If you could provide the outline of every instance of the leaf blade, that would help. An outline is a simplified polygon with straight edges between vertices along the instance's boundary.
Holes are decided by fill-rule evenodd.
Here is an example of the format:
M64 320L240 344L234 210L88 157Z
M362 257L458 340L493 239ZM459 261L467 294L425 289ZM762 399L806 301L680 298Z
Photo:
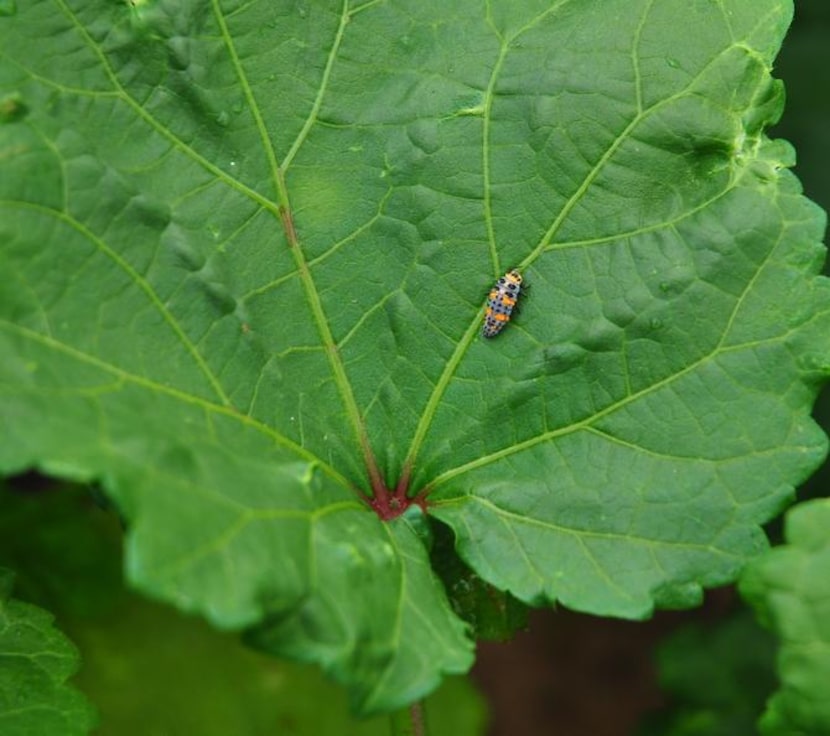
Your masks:
M3 83L25 113L0 129L13 174L3 186L3 269L15 287L2 289L3 408L20 430L0 452L6 472L33 465L80 480L100 478L132 526L128 570L141 588L231 628L268 619L274 649L318 661L350 686L361 707L387 708L469 664L469 643L407 526L381 525L366 502L372 493L399 510L411 501L388 491L408 492L454 530L464 559L489 582L535 604L558 599L582 610L642 618L656 605L693 605L703 586L726 581L764 545L757 525L775 514L824 452L824 439L806 416L818 381L827 376L827 285L814 277L823 222L787 172L792 152L765 139L762 129L779 116L783 98L768 69L792 12L789 2L732 0L724 5L643 2L521 3L508 14L474 4L401 2L309 6L265 3L110 6L58 2L20 10L21 28L50 28L48 52L35 59L5 19ZM527 309L493 345L477 339L482 298L494 275L517 265L535 288L523 301ZM377 582L365 594L389 615L382 627L337 577L338 562L352 554L378 565ZM346 635L329 643L323 621L338 629L333 593L313 582L316 554L330 589L352 601L348 624L378 647L363 658ZM424 665L437 625L447 652ZM300 626L304 604L313 630L293 639L279 632ZM689 43L689 22L701 29L701 42ZM405 618L412 642L394 629Z
M80 659L74 646L53 624L53 617L41 608L11 598L12 572L6 569L0 569L0 665L0 725L5 733L12 735L33 733L73 736L91 733L95 720L94 712L88 701L65 681L77 670Z

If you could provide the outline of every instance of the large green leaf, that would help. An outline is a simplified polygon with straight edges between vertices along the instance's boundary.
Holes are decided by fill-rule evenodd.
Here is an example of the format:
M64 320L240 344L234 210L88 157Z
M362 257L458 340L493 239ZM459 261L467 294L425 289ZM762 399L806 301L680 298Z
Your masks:
M792 150L762 133L781 111L782 93L769 71L792 11L786 0L482 2L78 2L29 2L0 22L2 282L0 304L2 412L14 428L0 448L0 467L10 472L31 466L66 477L100 480L130 524L127 565L133 583L225 627L256 626L256 639L278 652L320 663L351 688L354 704L364 712L400 706L471 663L471 643L431 568L422 509L453 528L459 554L481 578L528 603L559 601L580 611L646 617L655 605L692 605L703 586L727 580L766 543L757 525L775 514L823 456L826 440L809 418L809 406L830 359L827 283L817 278L823 218L788 171ZM479 339L482 300L493 278L518 266L532 285L523 313L494 341Z
M780 688L767 704L767 709L759 724L761 732L773 736L786 736L830 734L830 701L827 696L830 679L830 548L830 501L822 499L801 504L786 515L786 544L770 551L752 563L741 578L741 593L755 606L763 623L767 624L779 637L781 647L778 658Z
M74 689L65 682L78 668L79 657L73 644L53 626L52 616L41 608L10 598L13 576L9 570L0 567L0 732L7 736L80 736L91 732L95 717L89 703Z

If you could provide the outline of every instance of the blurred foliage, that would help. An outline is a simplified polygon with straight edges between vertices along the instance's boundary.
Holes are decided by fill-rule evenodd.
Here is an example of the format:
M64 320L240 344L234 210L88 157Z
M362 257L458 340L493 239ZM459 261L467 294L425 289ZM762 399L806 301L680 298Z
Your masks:
M11 598L15 574L0 566L0 732L5 736L85 736L90 733L97 717L90 703L73 687L65 683L77 669L80 659L77 649L53 624L53 618L50 613L36 606Z
M17 491L0 487L0 563L17 571L16 596L48 608L81 651L84 665L74 681L99 710L101 724L96 736L228 736L377 736L388 734L388 717L357 721L349 715L346 694L314 667L285 663L247 649L234 634L216 632L200 619L184 616L169 607L150 602L125 590L121 581L121 524L114 514L97 506L88 489L67 485L53 485L34 476L17 485ZM450 678L426 703L434 735L482 734L485 720L483 701L464 678Z
M748 611L742 611L732 618L712 624L696 624L683 627L667 639L658 650L657 659L661 689L670 697L670 707L648 718L639 736L753 736L756 732L756 722L767 698L775 687L774 663L776 643L773 637L759 626Z
M764 713L758 724L760 732L766 736L817 736L830 734L830 616L830 499L816 499L798 505L786 513L784 528L785 542L748 565L738 583L741 594L754 610L759 621L775 634L778 652L776 656L778 687L774 695L767 701Z

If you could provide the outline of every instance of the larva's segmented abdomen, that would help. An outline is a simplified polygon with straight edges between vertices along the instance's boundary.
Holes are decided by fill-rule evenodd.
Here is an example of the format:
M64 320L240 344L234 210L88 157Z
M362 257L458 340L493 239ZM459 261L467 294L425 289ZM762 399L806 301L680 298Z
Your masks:
M518 270L513 269L500 278L488 295L486 312L482 331L482 335L486 338L490 338L499 334L510 319L521 291L522 277Z

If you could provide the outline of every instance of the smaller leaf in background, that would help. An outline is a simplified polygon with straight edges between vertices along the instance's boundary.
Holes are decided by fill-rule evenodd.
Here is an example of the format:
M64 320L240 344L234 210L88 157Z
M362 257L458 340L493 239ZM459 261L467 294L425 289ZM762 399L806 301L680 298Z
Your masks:
M0 567L0 732L5 736L77 736L90 733L95 720L93 709L80 693L65 683L75 671L79 663L78 653L73 644L53 626L53 617L47 612L35 606L11 599L13 572Z
M775 684L774 671L774 639L759 627L747 610L728 619L711 624L695 624L684 627L671 635L659 648L657 654L658 675L661 689L670 699L669 707L649 717L639 732L640 736L753 736L758 715Z
M769 735L830 734L830 500L822 499L801 504L788 513L785 522L785 545L775 548L748 566L740 582L741 593L755 608L761 621L775 632L781 642L777 663L780 688L770 700L759 724L761 733Z
M263 623L250 629L247 641L263 651L298 662L318 662L331 677L347 687L353 712L366 716L402 709L428 695L441 682L438 675L467 673L473 661L472 644L467 636L467 626L450 610L443 587L430 566L423 542L423 514L417 506L386 525L388 544L378 544L374 538L376 518L359 512L325 515L316 523L314 537L315 589L290 610L276 606Z

